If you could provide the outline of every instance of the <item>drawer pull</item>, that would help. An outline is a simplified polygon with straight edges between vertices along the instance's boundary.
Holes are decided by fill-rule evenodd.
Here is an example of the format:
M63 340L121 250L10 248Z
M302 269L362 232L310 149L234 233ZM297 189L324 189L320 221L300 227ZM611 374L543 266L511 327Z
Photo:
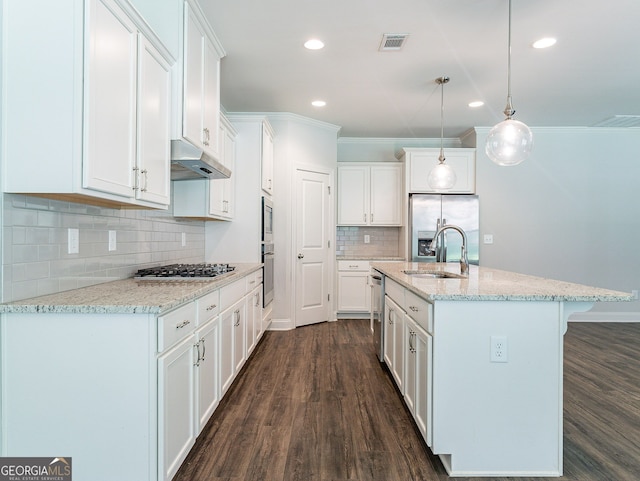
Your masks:
M212 304L210 305L205 309L208 311L215 309L217 306L216 304Z
M176 325L176 329L180 329L183 328L191 323L191 321L189 320L185 320L180 323Z

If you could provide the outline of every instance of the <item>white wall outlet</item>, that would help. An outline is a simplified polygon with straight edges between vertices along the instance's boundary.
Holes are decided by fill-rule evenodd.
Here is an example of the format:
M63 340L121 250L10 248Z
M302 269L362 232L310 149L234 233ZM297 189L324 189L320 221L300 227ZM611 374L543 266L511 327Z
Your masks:
M108 251L116 251L117 247L117 243L116 232L115 230L109 230L108 233Z
M364 235L364 242L365 244L369 244L370 242L370 235Z
M79 254L79 229L75 228L68 228L68 254Z
M184 232L182 232L181 237L181 246L184 247L186 246L186 233Z
M493 244L493 235L491 234L484 234L483 239L484 244Z
M506 336L491 336L490 341L490 358L491 362L497 362L504 363L508 362L508 345Z
M639 291L637 290L632 290L631 292L634 299L637 300L639 299Z

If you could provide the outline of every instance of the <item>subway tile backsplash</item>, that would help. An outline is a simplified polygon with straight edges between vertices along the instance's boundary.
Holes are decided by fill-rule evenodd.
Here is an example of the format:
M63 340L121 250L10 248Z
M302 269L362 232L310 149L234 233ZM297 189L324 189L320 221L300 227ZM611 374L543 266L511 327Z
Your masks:
M395 257L400 255L399 237L400 227L369 227L339 226L336 232L336 255L348 257L355 256L364 256L373 258L378 257ZM367 245L364 241L365 235L369 236L370 241Z
M8 302L77 288L132 276L141 266L174 263L189 263L204 262L205 234L204 222L173 218L172 211L113 209L16 194L3 194L3 230L2 243L3 281L2 302ZM79 229L80 241L78 254L68 254L67 233L69 228ZM108 233L111 229L116 231L116 251L108 251ZM182 233L186 234L186 245L182 247Z

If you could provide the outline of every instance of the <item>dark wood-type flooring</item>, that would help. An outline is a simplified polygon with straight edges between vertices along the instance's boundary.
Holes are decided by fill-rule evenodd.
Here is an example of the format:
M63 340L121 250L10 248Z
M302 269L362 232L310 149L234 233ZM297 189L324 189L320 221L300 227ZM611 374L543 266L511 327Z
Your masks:
M349 480L402 481L450 479L439 461L423 443L388 374L375 357L368 320L342 320L281 332L268 332L216 411L173 481L237 481L332 481ZM571 323L565 338L564 416L564 477L555 479L577 481L640 481L640 324ZM465 478L485 481L490 478ZM551 478L517 478L523 480Z

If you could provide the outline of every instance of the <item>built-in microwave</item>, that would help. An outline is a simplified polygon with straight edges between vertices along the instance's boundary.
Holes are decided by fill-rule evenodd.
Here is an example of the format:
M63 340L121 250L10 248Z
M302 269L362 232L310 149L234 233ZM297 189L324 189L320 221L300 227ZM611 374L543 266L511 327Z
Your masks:
M273 244L273 205L271 201L267 198L263 196L262 199L262 242L266 244Z

